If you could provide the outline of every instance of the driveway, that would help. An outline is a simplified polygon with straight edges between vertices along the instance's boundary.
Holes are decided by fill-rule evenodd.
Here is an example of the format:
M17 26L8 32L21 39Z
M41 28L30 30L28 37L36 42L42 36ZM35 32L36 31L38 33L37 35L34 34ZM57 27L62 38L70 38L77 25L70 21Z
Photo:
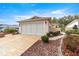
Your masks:
M37 41L41 38L39 36L27 35L8 35L2 38L0 38L0 56L19 56L20 55L26 50L30 47Z

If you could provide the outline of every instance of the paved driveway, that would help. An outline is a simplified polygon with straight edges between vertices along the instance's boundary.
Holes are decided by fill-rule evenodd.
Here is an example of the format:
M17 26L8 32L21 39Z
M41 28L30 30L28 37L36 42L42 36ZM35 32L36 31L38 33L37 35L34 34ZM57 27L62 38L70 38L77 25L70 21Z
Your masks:
M3 38L0 38L0 56L19 56L20 55L26 50L33 45L36 41L40 39L40 37L38 36L24 35L9 35Z

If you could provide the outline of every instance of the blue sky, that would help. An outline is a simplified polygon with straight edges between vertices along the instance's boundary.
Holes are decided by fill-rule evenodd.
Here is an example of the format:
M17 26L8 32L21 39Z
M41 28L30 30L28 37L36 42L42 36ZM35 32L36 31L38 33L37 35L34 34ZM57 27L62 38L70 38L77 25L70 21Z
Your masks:
M57 17L57 18L69 15L72 15L79 14L79 4L77 3L62 3L64 4L60 3L50 3L52 4L48 3L0 3L0 23L9 24L16 24L16 21L23 19L25 19L29 18L33 16L42 16L53 17Z

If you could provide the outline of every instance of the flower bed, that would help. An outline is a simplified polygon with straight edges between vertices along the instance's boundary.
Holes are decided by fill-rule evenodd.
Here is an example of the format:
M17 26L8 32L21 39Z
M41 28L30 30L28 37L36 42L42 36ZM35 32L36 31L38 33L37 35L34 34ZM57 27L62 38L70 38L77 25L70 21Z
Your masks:
M65 38L64 38L63 42L62 51L63 55L68 56L79 56L79 36L77 35L69 35Z

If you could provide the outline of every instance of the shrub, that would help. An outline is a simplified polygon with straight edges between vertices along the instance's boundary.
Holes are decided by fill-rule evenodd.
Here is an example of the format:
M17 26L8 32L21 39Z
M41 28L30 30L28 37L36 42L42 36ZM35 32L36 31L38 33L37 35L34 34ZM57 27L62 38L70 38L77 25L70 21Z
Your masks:
M49 37L58 36L60 33L60 31L55 31L57 32L51 32L47 33L48 38Z
M56 36L60 34L60 31L55 31L57 32L53 32L53 36Z
M3 32L8 33L13 33L17 31L15 29L7 28L3 30L5 31Z
M53 32L50 32L48 33L47 34L48 37L53 37Z
M48 43L49 41L49 39L47 35L42 36L41 38L43 42Z
M79 36L79 29L75 29L74 32L74 34L78 34Z
M78 34L79 36L79 29L72 29L74 30L69 30L65 32L65 33L69 35L72 34Z
M73 29L78 29L77 25L74 25Z
M70 31L65 31L66 34L69 35L73 33L73 30L68 30Z

